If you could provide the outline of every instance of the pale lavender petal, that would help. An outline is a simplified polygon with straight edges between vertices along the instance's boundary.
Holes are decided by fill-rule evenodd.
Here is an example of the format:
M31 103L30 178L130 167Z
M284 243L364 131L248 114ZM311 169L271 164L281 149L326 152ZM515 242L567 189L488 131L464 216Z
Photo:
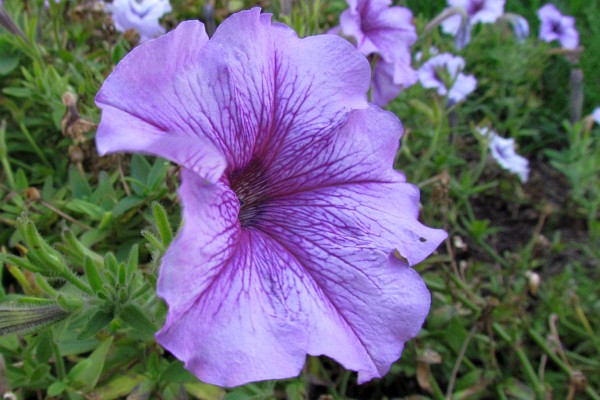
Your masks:
M418 71L418 78L423 87L428 88L436 89L437 93L442 96L448 95L449 100L454 103L461 101L476 88L477 81L473 75L466 75L461 72L464 67L464 60L460 57L447 53L443 53L433 57L424 63Z
M353 37L356 41L357 47L365 56L377 52L386 62L397 62L403 58L404 54L417 39L416 29L412 23L412 12L406 7L389 7L391 2L387 0L354 0L347 3L351 6L340 15L340 25L344 34Z
M449 92L448 97L450 100L456 103L461 101L465 99L467 95L471 93L475 90L477 85L477 81L473 75L467 75L459 73L456 78Z
M402 129L394 114L372 109L352 112L347 123L336 132L334 142L316 142L325 147L321 157L304 159L310 165L293 179L301 184L293 193L272 182L266 200L254 213L251 227L241 227L237 214L240 207L234 192L222 183L208 184L185 170L180 194L184 205L184 228L163 259L157 291L170 305L167 323L157 337L164 346L185 362L187 367L204 381L229 387L249 381L294 376L299 372L307 354L326 354L359 373L359 383L382 376L400 355L405 341L417 334L429 307L429 296L423 282L408 265L414 265L431 253L446 236L443 231L427 228L418 222L418 190L390 168ZM275 172L269 177L292 183L289 176ZM359 161L362 168L352 168ZM323 174L333 175L323 180Z
M593 120L598 124L600 124L600 107L598 107L594 109L591 115Z
M154 41L152 46L140 45L119 64L97 95L96 102L108 116L101 121L97 136L98 147L101 154L116 151L140 151L164 157L190 169L211 181L218 179L227 167L235 170L248 163L268 142L272 147L267 157L278 157L277 148L306 145L306 132L314 132L341 123L351 108L367 107L366 96L370 75L368 62L343 39L330 35L315 36L299 40L291 29L270 24L270 16L256 9L234 15L222 23L208 45L203 26L198 22L187 22L168 34ZM337 78L333 80L328 77L334 74ZM247 42L247 36L255 39Z
M466 10L466 9L469 5L471 2L471 0L448 0L447 2L450 7L462 8Z
M377 105L384 106L397 97L400 92L416 83L418 79L416 71L407 63L390 63L380 60L377 64L373 73L372 92L372 102Z
M381 60L377 64L373 73L372 90L372 102L377 105L382 107L386 105L399 95L402 90L402 85L394 83L394 65Z
M233 15L222 23L208 43L201 23L182 24L171 33L136 49L121 62L99 92L96 103L104 110L97 140L101 151L137 150L162 156L182 164L183 227L162 260L157 289L169 307L167 322L156 338L202 380L222 386L233 386L256 380L290 377L298 374L307 354L326 354L359 373L359 382L383 375L400 355L405 342L416 335L429 308L429 295L420 277L410 267L431 254L447 234L418 222L419 191L392 168L402 129L397 117L366 102L371 72L367 60L346 41L331 34L300 39L288 27L270 22L270 17L255 9Z
M162 16L172 10L169 0L115 0L107 6L107 10L111 15L117 31L122 32L132 29L137 30L140 36L140 43L161 35L166 31L160 24L159 20Z
M359 382L386 374L390 364L399 357L404 343L417 333L429 308L429 294L418 274L394 257L372 248L354 249L339 246L334 236L338 234L349 235L351 227L331 225L333 238L328 239L318 227L291 226L282 220L282 226L274 225L275 234L266 234L259 230L237 230L223 225L223 219L220 188L202 188L203 183L194 174L185 174L181 195L197 207L209 212L186 211L184 229L165 256L159 282L159 294L168 301L179 301L179 293L194 290L199 295L184 306L181 312L171 304L167 324L157 335L159 342L179 358L185 361L187 367L203 381L224 386L233 386L250 381L290 377L299 374L307 353L316 355L325 354L336 359L347 367L359 371ZM299 215L292 218L286 212L273 216L291 222L325 207L317 202L312 209L300 201ZM338 219L346 214L337 212L330 206L320 218ZM197 239L208 240L210 250L218 250L214 242L224 245L215 255L207 252L204 242ZM212 223L218 224L212 231L212 236L198 238L198 233L207 234ZM307 195L307 200L331 202L328 194L321 199ZM289 243L282 240L293 236L299 243ZM359 245L365 242L359 238L352 241ZM234 215L229 221L234 225L236 221ZM214 200L205 206L204 200Z
M552 4L546 4L537 11L538 16L541 20L540 33L539 38L547 42L551 42L555 40L558 40L563 48L570 49L578 48L579 42L579 36L575 26L575 19L570 16L563 16L557 8Z
M515 152L515 140L512 138L502 138L493 131L488 133L489 143L489 148L492 156L502 168L518 175L522 182L526 182L530 172L528 160Z
M504 14L505 0L473 0L471 3L471 7L467 7L467 11L471 16L471 20L472 24L479 23L477 22L486 23L493 23L500 17Z
M513 28L516 40L520 42L524 42L530 34L530 30L528 22L523 16L517 14L511 13L507 13L505 16L506 18L511 24Z
M471 26L477 23L493 23L504 14L504 10L505 0L448 0L448 5L451 7L460 8L464 10L469 20L466 26ZM462 16L457 14L450 17L442 22L442 30L446 33L453 35L457 34L461 25Z
M461 26L462 18L463 17L459 14L454 14L443 21L441 25L442 27L442 31L453 36L457 34Z
M208 41L203 25L198 22L184 22L175 30L153 42L140 45L123 59L104 83L96 98L96 103L103 111L96 137L97 147L100 154L118 151L137 151L162 156L187 167L209 180L214 181L220 177L226 166L226 160L206 135L199 135L198 132L210 132L217 122L212 120L196 121L195 118L204 116L199 111L187 108L195 105L215 114L223 107L215 101L214 88L203 86L190 90L190 83L184 81L186 77L197 79L198 75L205 74L205 79L212 81L226 80L226 66L218 61L205 66L204 70L196 71L191 61L200 59L200 53ZM204 104L198 104L196 96L204 99ZM173 60L169 64L164 60Z

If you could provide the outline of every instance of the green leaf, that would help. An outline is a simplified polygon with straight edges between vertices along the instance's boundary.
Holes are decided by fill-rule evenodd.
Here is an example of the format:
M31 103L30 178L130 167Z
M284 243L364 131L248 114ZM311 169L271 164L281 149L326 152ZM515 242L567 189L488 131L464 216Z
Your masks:
M31 97L31 90L26 88L16 87L7 87L2 90L2 92L10 96L12 96L20 98L26 98Z
M116 204L112 210L112 215L113 213L114 218L118 218L124 214L128 211L142 204L146 201L145 197L133 195L128 197L123 198Z
M78 340L86 339L94 335L106 326L112 321L114 317L112 313L101 311L97 311L88 321L82 331L78 336Z
M161 158L157 158L149 173L147 177L146 184L151 188L155 190L159 188L162 183L165 182L167 173L169 166L169 162Z
M136 154L132 156L130 168L131 168L131 176L135 179L131 181L131 186L134 192L139 195L143 195L148 188L145 184L146 181L151 169L151 165L144 156L138 155Z
M154 216L156 227L163 245L165 248L169 246L173 238L173 234L171 226L168 219L166 211L162 205L155 201L152 205L153 216Z
M7 75L18 67L20 62L20 53L16 51L12 45L5 40L0 40L0 75Z
M226 392L222 388L201 382L197 382L193 383L188 383L184 384L185 390L191 395L198 399L207 400L220 400L224 399ZM245 399L249 398L246 395Z
M67 295L61 292L57 298L58 302L63 309L73 311L77 311L81 309L84 305L84 301L78 296L71 295Z
M48 387L47 391L47 395L52 396L52 397L60 395L62 393L67 389L68 385L60 381L58 381L53 383Z
M152 335L156 332L156 327L153 322L150 321L146 315L138 306L133 304L128 304L122 311L119 315L120 318L134 329L139 332L143 334Z
M73 166L69 168L69 185L74 198L79 199L90 198L92 194L91 188L89 184L86 179L82 176L76 167Z
M37 384L41 383L43 380L47 378L50 371L50 366L46 364L42 364L42 365L37 366L30 375L29 378L30 383L34 385Z
M40 334L38 343L36 347L36 360L42 364L48 364L49 359L52 355L52 346L53 346L51 333L50 329Z
M135 244L131 247L126 264L126 271L128 279L129 281L134 274L138 267L139 261L139 248L138 244Z
M93 351L89 357L79 362L69 371L68 376L73 385L73 387L88 390L93 390L95 387L102 373L107 355L113 340L112 336L105 340Z
M198 378L195 377L192 373L185 369L182 362L176 361L168 366L162 373L160 379L162 381L170 383L194 383L198 382Z
M85 275L93 291L97 294L103 290L104 281L98 270L96 263L89 257L85 255L84 262Z
M136 386L146 379L143 375L119 375L104 385L95 390L90 396L90 398L94 398L106 400L112 400L125 397L133 391Z
M94 220L99 221L105 216L106 210L97 205L87 201L78 199L73 199L66 204L66 208L70 210L78 213L87 215Z

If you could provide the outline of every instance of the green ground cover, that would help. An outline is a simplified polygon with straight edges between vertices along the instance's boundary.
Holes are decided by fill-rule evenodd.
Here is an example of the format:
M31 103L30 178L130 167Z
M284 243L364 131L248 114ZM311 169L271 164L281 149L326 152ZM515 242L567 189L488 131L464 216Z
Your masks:
M387 106L401 118L406 131L395 163L421 190L421 218L426 225L444 228L450 236L431 257L416 267L432 291L432 308L423 330L385 377L357 386L356 376L325 357L309 357L302 375L295 379L251 384L228 391L199 382L155 342L153 335L165 319L165 307L154 293L158 263L180 224L180 207L175 194L179 179L177 167L161 159L136 155L97 156L93 139L100 114L92 100L107 75L136 42L134 35L116 33L107 15L84 2L63 1L46 8L34 1L5 0L5 10L23 32L23 36L0 30L0 257L1 264L0 309L21 322L21 332L0 336L0 391L14 392L18 399L64 398L69 399L222 399L382 398L441 399L600 399L600 316L600 129L588 116L599 103L600 2L583 0L555 2L564 13L575 16L584 49L579 62L572 63L555 51L557 46L536 40L539 24L535 12L544 2L507 0L506 9L527 17L532 33L525 43L516 41L510 28L501 24L476 26L471 43L459 53L466 59L466 71L478 77L478 88L466 101L448 109L444 99L416 84ZM281 16L279 2L261 1L262 6L303 35L320 33L336 24L345 1L297 2L292 15ZM531 177L525 184L493 162L477 126L488 126L519 143L519 152L531 161ZM452 38L437 31L422 35L426 24L446 6L444 0L403 2L413 11L420 36L413 53L433 47L456 53ZM170 28L182 20L206 15L201 0L177 0L162 23ZM584 75L582 116L571 121L570 75L579 68ZM217 23L234 11L251 7L256 1L217 1L213 10ZM49 327L29 333L32 326Z

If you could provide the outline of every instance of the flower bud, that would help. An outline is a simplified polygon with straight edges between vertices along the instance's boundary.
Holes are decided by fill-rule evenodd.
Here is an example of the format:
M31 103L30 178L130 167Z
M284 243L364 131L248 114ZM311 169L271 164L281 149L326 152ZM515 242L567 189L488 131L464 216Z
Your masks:
M70 314L57 305L53 304L35 305L26 305L10 302L0 304L0 336L12 333L24 334L29 333L63 319Z
M541 281L541 279L538 273L530 271L527 271L526 276L528 279L528 285L530 293L534 296L537 296L538 291Z

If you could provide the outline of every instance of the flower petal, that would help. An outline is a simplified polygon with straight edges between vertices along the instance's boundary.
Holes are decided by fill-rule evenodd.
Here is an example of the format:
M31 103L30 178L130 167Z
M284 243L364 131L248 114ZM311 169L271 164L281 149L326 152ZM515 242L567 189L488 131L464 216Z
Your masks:
M351 109L367 107L366 95L370 73L368 62L343 39L330 34L300 39L291 28L270 22L270 15L260 13L259 8L233 15L221 24L209 43L201 23L185 22L171 33L136 49L122 61L103 86L96 99L104 113L97 137L100 152L125 151L140 151L164 157L185 166L210 181L215 182L228 167L230 171L245 167L254 159L268 153L274 155L291 141L301 142L306 133L317 132L341 124Z
M198 121L186 105L196 101L196 96L204 99L205 104L215 97L210 88L196 87L196 94L191 91L187 79L194 81L199 79L188 65L198 63L201 51L209 40L202 24L196 21L182 22L177 29L155 40L140 45L124 58L105 82L96 97L96 103L103 111L101 122L96 135L97 147L100 154L121 151L137 151L162 156L187 167L209 180L218 180L226 166L224 157L203 132L210 130L211 120ZM225 80L224 67L221 62L205 74L204 78L213 81ZM204 106L217 112L219 104L212 103Z
M315 144L328 156L315 159L308 170L314 187L279 195L266 203L253 228L242 228L236 218L239 206L233 193L225 184L208 184L186 169L180 194L184 207L184 227L164 257L157 292L170 304L167 324L157 336L160 343L185 362L187 367L204 381L225 386L232 386L254 380L289 377L298 374L306 354L324 354L359 372L359 382L382 376L400 355L405 342L417 334L429 309L429 294L418 274L408 267L430 254L446 235L443 231L428 228L417 222L418 190L391 168L401 129L399 121L390 113L374 108L353 111L334 142L340 146ZM322 173L330 173L335 166L334 174L315 182ZM362 168L348 168L358 160ZM359 160L355 157L359 148L364 153ZM329 185L324 182L333 176L337 177Z
M196 229L207 230L218 220L195 220L186 212L186 226L197 235L183 232L170 248L161 268L158 293L169 301L195 286L197 295L186 304L170 303L169 317L164 327L157 335L157 339L203 381L224 386L233 386L256 380L291 377L298 374L307 354L324 354L335 359L348 368L359 371L359 381L364 382L384 375L400 355L405 342L417 334L429 308L429 294L420 277L403 262L393 257L389 246L385 251L373 247L371 238L377 234L377 221L371 220L371 225L362 227L351 222L356 215L344 215L351 209L320 205L331 202L330 193L323 193L322 197L306 196L306 205L301 198L277 216L290 222L285 226L273 224L273 234L269 235L257 230L233 231L214 235L214 242L224 243L236 236L237 242L225 256L221 251L209 255ZM185 184L198 187L202 182L192 174L187 174ZM314 224L321 217L328 228ZM203 208L202 198L193 207ZM192 200L186 197L182 190L182 197L187 204ZM351 206L355 206L367 196L357 200ZM294 211L295 205L303 205L299 210ZM347 247L348 243L355 243L357 247ZM314 213L323 210L316 218ZM351 237L353 242L343 242Z

